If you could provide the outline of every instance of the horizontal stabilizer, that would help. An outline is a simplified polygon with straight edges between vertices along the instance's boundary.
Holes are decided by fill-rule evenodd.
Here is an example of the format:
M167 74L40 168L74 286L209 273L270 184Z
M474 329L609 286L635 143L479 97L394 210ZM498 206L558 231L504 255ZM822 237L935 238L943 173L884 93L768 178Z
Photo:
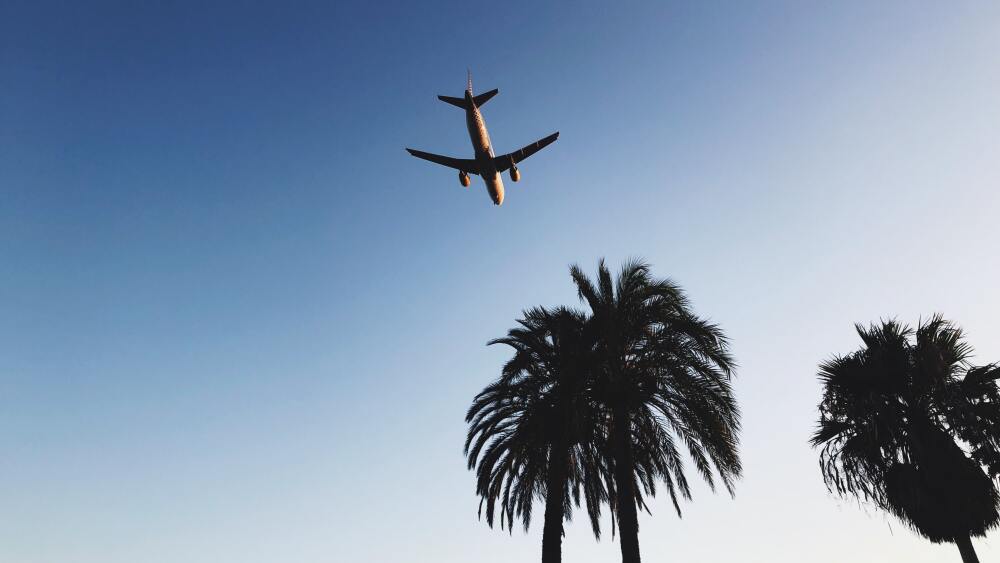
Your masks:
M463 109L466 109L466 103L464 98L459 98L447 96L439 95L438 98L442 101Z
M543 148L556 140L559 135L559 131L522 148L517 151L493 158L497 170L500 172L506 171L518 163L526 159Z
M492 90L478 95L473 98L476 107L481 107L494 96L498 93L498 89L494 89Z
M472 174L479 174L479 168L477 162L472 159L459 159L425 152L407 148L406 150L413 156L432 162L459 170Z

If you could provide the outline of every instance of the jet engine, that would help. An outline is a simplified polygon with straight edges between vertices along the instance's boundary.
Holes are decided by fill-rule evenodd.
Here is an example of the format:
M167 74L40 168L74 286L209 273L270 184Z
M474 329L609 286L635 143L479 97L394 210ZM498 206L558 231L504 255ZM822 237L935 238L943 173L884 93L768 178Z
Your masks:
M463 187L469 187L471 182L468 174L464 171L459 171L459 178L460 182Z
M510 172L510 177L513 182L517 182L519 181L521 176L519 171L516 165L511 167Z

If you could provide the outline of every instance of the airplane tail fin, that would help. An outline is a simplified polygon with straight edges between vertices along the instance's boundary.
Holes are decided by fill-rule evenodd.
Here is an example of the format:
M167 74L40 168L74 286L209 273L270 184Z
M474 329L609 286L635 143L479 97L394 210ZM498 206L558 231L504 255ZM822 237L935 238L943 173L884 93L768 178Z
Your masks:
M484 93L477 96L472 96L472 82L471 71L468 72L468 87L467 91L473 102L476 107L480 107L498 93L498 88ZM461 98L439 95L438 98L442 101L463 109L469 109L466 98Z
M442 101L463 109L469 109L465 100L467 99L440 95L437 97ZM472 99L476 107L481 107L489 100L498 93L498 89L495 89L488 92L476 96Z

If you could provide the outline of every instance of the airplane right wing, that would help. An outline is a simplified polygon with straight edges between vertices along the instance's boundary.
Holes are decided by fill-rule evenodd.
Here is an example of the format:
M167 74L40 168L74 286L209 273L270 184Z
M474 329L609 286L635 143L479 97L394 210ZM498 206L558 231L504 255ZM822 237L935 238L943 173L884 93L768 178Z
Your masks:
M517 151L493 158L498 171L503 172L509 169L517 163L526 159L543 148L556 140L559 135L559 131L522 148Z
M472 159L461 159L443 156L407 148L406 150L412 155L418 158L456 169L472 174L479 174L479 168L477 162Z

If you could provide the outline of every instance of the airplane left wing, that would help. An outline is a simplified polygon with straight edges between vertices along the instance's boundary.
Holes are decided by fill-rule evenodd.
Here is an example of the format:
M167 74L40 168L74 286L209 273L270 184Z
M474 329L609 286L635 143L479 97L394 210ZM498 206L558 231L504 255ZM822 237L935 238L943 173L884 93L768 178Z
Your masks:
M461 159L443 156L407 148L406 150L415 157L473 174L479 174L479 167L475 160L471 159Z
M515 164L524 160L556 140L559 135L559 131L522 148L517 151L493 158L498 171L503 172L509 169Z

